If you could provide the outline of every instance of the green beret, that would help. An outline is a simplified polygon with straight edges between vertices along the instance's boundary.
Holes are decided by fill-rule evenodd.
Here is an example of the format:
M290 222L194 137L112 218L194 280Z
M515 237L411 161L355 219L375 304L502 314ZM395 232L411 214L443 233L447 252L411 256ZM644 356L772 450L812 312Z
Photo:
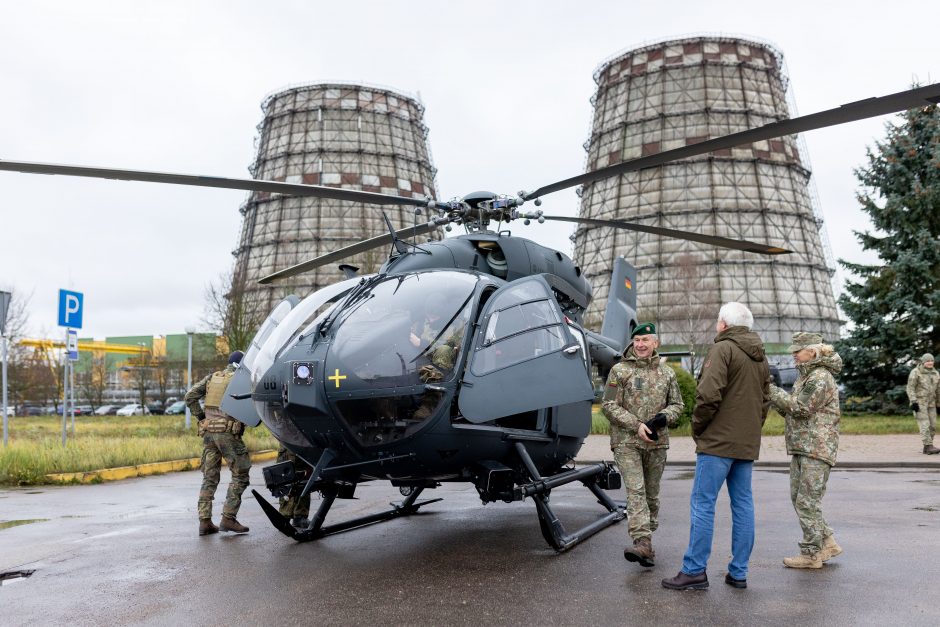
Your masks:
M810 346L822 344L823 342L823 337L820 333L802 332L798 332L793 335L791 344L787 350L792 353L797 352Z
M650 322L646 322L639 325L635 327L631 335L631 338L635 337L638 335L651 335L656 334L656 329L654 323Z

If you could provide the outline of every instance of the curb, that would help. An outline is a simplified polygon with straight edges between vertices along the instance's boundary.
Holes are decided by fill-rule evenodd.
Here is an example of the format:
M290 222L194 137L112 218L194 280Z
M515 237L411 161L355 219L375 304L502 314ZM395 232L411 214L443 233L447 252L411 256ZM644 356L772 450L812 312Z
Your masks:
M46 474L46 478L55 483L70 483L75 482L85 484L96 482L112 481L178 471L194 470L200 467L201 458L196 457L186 459L142 464L138 465L79 472ZM277 458L277 451L273 450L253 452L249 456L252 462L269 461Z

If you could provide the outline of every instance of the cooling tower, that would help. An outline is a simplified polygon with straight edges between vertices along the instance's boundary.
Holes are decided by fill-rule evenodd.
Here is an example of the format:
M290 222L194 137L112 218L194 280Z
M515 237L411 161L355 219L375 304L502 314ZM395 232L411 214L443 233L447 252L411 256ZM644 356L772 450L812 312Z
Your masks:
M838 336L839 322L830 280L833 271L821 235L822 223L811 199L809 166L801 156L795 136L741 146L599 181L582 188L581 217L615 219L777 245L794 253L771 257L605 227L579 226L575 236L575 258L595 288L595 299L585 319L592 328L599 327L607 296L613 259L621 255L637 267L638 320L656 320L662 345L676 349L711 342L718 310L725 301L741 301L755 313L755 329L773 351L783 352L794 330L821 331L830 342ZM594 120L587 148L587 170L702 141L790 117L781 54L769 45L745 40L705 36L652 44L622 54L603 64L595 73Z
M389 90L359 85L333 83L305 85L284 90L267 97L262 104L264 119L258 128L257 157L250 170L254 178L329 186L419 198L436 195L433 167L426 139L428 130L423 123L424 108L417 100ZM242 207L243 221L236 257L235 280L243 285L249 300L266 311L288 293L302 296L345 277L335 264L267 285L258 285L257 280L276 271L388 231L381 213L386 212L396 230L414 224L414 208L399 205L377 206L353 202L253 192ZM386 260L388 249L380 248L343 261L361 268L362 273L374 271Z

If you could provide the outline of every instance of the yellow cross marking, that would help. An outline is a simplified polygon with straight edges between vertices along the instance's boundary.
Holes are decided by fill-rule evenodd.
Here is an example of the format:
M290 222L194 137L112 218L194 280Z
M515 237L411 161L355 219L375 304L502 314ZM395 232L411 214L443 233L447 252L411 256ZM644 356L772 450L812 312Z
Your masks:
M344 380L348 377L345 375L340 375L338 369L335 369L335 373L333 376L327 377L329 381L330 380L335 381L335 387L338 388L340 387L340 380Z

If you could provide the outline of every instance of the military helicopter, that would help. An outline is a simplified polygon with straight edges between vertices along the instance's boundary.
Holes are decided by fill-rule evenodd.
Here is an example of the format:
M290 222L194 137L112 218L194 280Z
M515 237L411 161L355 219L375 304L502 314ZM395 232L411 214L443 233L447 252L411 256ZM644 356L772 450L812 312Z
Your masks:
M635 321L635 301L625 282L636 282L635 270L621 259L616 265L602 333L589 332L580 323L592 296L591 286L568 255L491 226L514 221L570 221L645 232L761 254L786 254L786 249L770 245L613 220L594 220L545 215L540 209L522 210L525 203L541 204L541 197L559 190L725 148L940 102L940 83L759 127L617 164L514 195L475 192L454 200L419 199L313 185L8 161L0 161L0 170L206 186L338 199L378 205L409 205L428 217L414 227L395 230L385 218L390 232L288 268L261 279L270 282L390 244L389 258L374 275L356 276L357 269L343 265L348 278L300 299L291 295L279 304L260 327L228 389L221 410L253 427L261 422L302 461L277 463L264 469L265 483L274 496L321 493L320 506L304 528L296 528L256 491L252 492L275 528L301 542L414 513L439 499L417 500L424 491L448 482L472 482L483 503L533 499L543 537L556 551L564 551L625 517L623 506L606 493L620 487L620 475L611 462L574 467L572 463L591 427L592 367L610 368L619 358ZM358 484L369 481L390 481L405 498L385 511L325 526L326 516L337 498L354 498ZM573 531L567 531L549 504L552 489L580 481L596 498L604 511L595 521ZM465 226L466 234L429 242L406 241L453 224Z

